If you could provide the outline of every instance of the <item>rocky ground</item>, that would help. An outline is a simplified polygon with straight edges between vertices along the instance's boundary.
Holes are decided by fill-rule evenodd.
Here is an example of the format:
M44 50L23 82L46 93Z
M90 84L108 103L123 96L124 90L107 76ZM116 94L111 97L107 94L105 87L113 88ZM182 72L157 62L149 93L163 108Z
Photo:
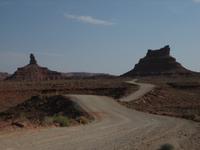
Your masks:
M161 115L165 115L179 117L188 119L196 121L200 121L200 79L198 78L177 78L160 78L156 77L158 78L145 78L141 79L141 81L146 82L153 83L157 85L157 87L153 90L142 97L136 100L129 102L123 102L123 105L137 110L151 113Z
M97 95L110 96L115 98L116 99L120 98L120 96L125 95L135 90L137 90L137 86L131 86L128 84L124 83L125 79L77 79L75 80L61 80L53 81L31 82L27 82L23 81L19 82L11 81L4 81L0 82L0 111L3 111L11 107L21 103L29 99L33 96L50 96L66 94L90 94Z
M129 109L119 104L114 99L103 96L85 95L70 95L71 100L75 102L95 118L95 121L87 125L67 128L51 128L39 130L19 132L15 132L8 134L0 134L0 149L25 150L64 150L62 149L73 150L77 149L86 150L156 150L160 149L165 145L173 146L177 150L199 150L200 143L199 124L192 121L169 117L149 114ZM142 93L146 88L139 88L138 93ZM145 87L147 84L141 84L141 86ZM133 98L135 98L133 94Z
M0 130L6 130L18 128L34 128L43 127L64 126L68 126L82 124L88 123L88 122L93 119L82 109L76 104L68 98L66 97L61 96L43 97L38 97L36 96L16 106L12 107L5 111L0 113Z
M124 83L124 80L118 79L83 79L81 80L69 80L55 81L33 82L11 82L9 81L1 82L0 87L0 129L4 130L7 129L11 129L13 130L21 128L35 128L47 126L59 126L58 122L53 122L53 119L63 117L67 117L67 125L74 125L78 124L82 122L87 122L92 119L81 110L81 109L68 99L58 95L65 94L88 94L109 96L118 99L123 96L127 95L133 91L137 90L137 86L131 85Z

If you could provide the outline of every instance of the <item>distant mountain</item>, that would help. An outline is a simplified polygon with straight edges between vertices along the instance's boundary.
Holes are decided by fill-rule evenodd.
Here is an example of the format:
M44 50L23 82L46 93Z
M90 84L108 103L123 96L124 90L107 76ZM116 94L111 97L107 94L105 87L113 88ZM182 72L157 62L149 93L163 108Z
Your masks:
M80 72L71 72L67 73L63 73L62 75L67 78L106 78L115 77L113 75L101 73L94 73Z
M78 72L62 73L54 71L52 71L47 68L39 66L33 54L30 54L30 63L27 65L21 68L18 68L16 72L10 76L6 78L6 80L23 81L34 81L51 80L59 80L64 79L81 78L109 78L113 77L112 75L100 73L94 73Z
M193 72L185 68L179 63L178 63L174 57L170 56L170 52L171 50L169 46L168 45L158 50L149 50L144 58L140 59L139 63L135 65L134 69L133 69L126 73L121 76L123 76L127 77L136 76L143 76L160 75L175 75L173 74L180 75L188 75L195 74L195 72Z
M7 73L0 72L0 80L4 80L5 79L10 75Z
M48 68L42 67L38 65L36 60L33 54L31 54L30 57L30 63L27 65L21 68L18 68L16 72L12 75L7 78L7 80L24 81L35 81L48 80L52 80L63 79L63 77L61 73L54 71L49 70Z

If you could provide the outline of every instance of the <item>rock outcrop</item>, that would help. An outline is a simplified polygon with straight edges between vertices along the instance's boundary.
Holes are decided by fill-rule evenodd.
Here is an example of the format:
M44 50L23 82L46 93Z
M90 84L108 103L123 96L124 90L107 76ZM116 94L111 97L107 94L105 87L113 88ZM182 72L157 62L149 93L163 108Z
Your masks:
M63 79L63 77L61 73L54 71L49 70L48 68L42 67L38 65L36 60L33 54L30 54L30 63L24 67L20 68L17 69L17 70L14 74L7 78L7 80L12 80L21 81L25 80L26 81L35 81L48 80L52 80Z
M159 75L171 75L176 74L185 75L190 74L193 72L186 69L179 63L178 63L174 57L170 56L170 48L168 45L158 50L149 50L144 58L140 59L139 63L135 65L134 69L128 72L121 76L142 76Z
M30 54L30 65L34 65L38 63L37 62L33 54Z

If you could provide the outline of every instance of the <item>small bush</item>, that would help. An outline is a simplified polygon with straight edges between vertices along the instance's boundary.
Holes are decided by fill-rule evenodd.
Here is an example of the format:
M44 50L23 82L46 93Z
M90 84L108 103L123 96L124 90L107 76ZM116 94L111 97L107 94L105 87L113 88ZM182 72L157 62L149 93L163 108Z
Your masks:
M53 117L53 121L54 123L58 123L61 127L64 127L69 126L69 121L68 117L61 115L56 115L54 116Z
M166 144L162 145L160 149L157 150L174 150L174 146L170 144Z
M85 117L83 116L82 115L79 119L80 124L87 124L89 120Z
M61 115L56 115L52 116L49 116L44 118L42 122L43 125L49 125L58 124L62 127L64 127L69 126L69 122L70 124L68 117Z
M42 123L42 124L47 125L52 125L54 122L53 117L45 117Z

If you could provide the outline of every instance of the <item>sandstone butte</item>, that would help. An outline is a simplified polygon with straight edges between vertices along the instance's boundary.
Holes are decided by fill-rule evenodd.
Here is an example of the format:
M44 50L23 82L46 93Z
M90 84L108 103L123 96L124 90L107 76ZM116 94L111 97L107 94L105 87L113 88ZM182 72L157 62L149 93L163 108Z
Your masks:
M50 80L54 80L63 79L62 73L56 72L57 71L52 71L47 68L39 66L35 57L33 54L30 54L30 63L27 65L21 68L18 68L16 72L12 75L7 78L6 80L23 81L35 81Z
M133 69L126 73L121 76L125 76L128 77L135 76L142 76L167 75L187 75L196 74L196 73L186 69L181 64L177 62L175 58L170 55L170 52L171 50L169 45L157 50L153 50L149 49L145 57L141 59L140 59L139 63L135 65L134 69Z

